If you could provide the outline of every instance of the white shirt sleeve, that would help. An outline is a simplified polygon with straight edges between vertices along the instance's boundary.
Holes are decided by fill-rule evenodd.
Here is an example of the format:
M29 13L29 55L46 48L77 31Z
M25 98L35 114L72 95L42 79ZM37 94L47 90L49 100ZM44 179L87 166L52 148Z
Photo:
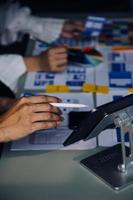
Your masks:
M5 84L12 90L15 91L17 87L17 83L19 78L20 78L20 76L26 72L26 67L22 56L18 55L1 55L0 58L0 80Z
M64 20L62 19L47 18L35 17L29 16L27 22L22 29L26 32L30 34L32 36L40 40L44 41L48 43L50 43L57 39L60 35L62 28L63 28Z

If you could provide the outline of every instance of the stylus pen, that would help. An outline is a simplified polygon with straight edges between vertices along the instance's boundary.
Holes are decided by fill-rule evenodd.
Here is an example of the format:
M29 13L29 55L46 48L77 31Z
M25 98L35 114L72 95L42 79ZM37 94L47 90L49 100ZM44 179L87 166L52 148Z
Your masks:
M49 103L52 105L56 107L60 107L61 109L61 107L68 108L81 108L90 107L87 105L83 104L69 103Z

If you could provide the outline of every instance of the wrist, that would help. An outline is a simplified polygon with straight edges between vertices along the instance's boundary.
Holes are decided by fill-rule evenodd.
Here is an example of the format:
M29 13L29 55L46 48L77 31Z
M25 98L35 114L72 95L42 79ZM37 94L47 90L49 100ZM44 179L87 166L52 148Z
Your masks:
M39 56L33 56L29 57L24 57L24 62L26 66L28 72L37 71L41 70L40 63L40 61Z
M10 142L12 140L9 136L9 133L6 133L5 128L0 128L0 143L6 142Z
M4 124L4 120L2 119L0 119L0 143L12 141L11 140L9 136L10 133L7 131L6 130L6 126Z

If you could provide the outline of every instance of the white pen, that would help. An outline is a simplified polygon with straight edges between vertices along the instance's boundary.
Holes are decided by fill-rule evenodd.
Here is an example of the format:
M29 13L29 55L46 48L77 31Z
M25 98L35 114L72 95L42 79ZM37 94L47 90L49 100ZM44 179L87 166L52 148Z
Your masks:
M49 103L52 105L56 107L60 107L69 108L81 108L90 107L87 105L83 104L69 103Z

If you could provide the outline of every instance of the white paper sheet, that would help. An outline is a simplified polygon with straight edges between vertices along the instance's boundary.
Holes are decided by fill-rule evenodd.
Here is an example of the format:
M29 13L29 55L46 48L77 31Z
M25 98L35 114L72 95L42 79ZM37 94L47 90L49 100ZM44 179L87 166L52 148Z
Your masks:
M94 68L92 68L78 67L73 65L69 65L63 73L54 73L36 72L32 72L28 73L26 79L24 89L28 90L41 90L45 91L47 85L66 85L68 86L70 90L79 91L81 91L83 83L94 84Z
M72 130L69 129L65 127L61 127L56 129L52 129L41 131L39 133L39 131L29 136L17 141L13 142L11 146L11 150L15 151L30 150L66 150L91 149L96 147L96 139L94 138L85 142L83 141L78 142L74 144L70 145L66 147L63 146L63 143L68 136L72 133Z

